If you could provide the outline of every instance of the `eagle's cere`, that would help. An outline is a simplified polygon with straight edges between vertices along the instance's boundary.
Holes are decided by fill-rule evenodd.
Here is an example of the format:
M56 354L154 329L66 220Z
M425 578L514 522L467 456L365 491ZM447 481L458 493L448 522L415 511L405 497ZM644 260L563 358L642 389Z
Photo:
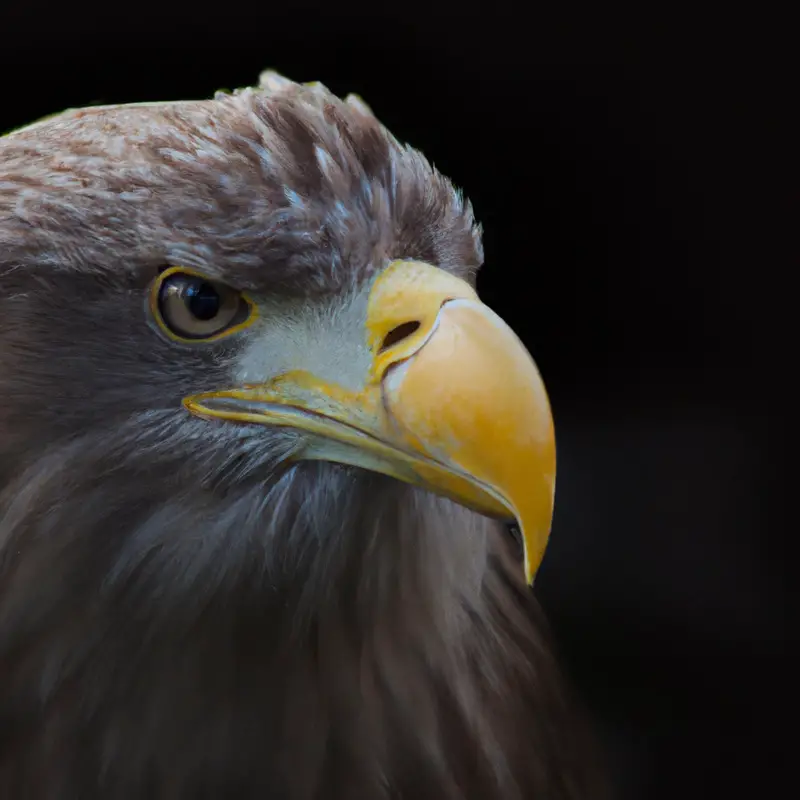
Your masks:
M358 96L339 101L321 84L300 85L267 71L257 87L200 101L96 107L65 112L0 138L0 797L30 800L428 798L566 798L594 796L580 728L567 709L529 587L544 553L553 509L556 451L548 399L535 365L507 324L480 302L473 283L484 254L470 204L418 152L392 138ZM505 527L512 520L520 527L525 551L520 558Z

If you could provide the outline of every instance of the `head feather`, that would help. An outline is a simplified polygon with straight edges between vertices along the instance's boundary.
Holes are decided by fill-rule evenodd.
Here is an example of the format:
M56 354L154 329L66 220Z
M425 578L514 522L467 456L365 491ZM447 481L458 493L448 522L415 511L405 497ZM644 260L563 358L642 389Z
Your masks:
M363 282L393 258L420 258L472 280L482 259L480 236L468 202L417 151L396 141L359 99L338 100L320 84L298 85L269 71L256 87L206 100L71 110L0 138L0 597L0 796L48 800L59 797L113 800L277 797L298 800L597 798L599 793L583 756L583 733L568 710L539 613L500 525L430 494L351 467L290 461L299 443L292 431L211 426L182 412L181 397L230 381L234 347L178 349L145 324L145 293L160 266L187 265L273 299L277 310L326 301Z

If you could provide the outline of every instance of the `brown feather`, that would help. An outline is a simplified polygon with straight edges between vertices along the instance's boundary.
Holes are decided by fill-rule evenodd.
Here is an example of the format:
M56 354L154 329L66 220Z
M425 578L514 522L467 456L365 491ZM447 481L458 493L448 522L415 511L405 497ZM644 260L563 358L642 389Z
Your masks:
M278 300L303 297L310 307L361 284L394 257L419 257L472 280L482 259L480 236L468 204L414 150L400 146L359 103L341 103L323 89L290 84L197 102L68 112L0 140L0 613L0 797L182 800L223 797L308 799L591 798L602 796L585 726L565 697L542 620L503 528L450 502L377 475L330 464L290 463L297 433L209 425L182 412L182 396L228 383L238 344L178 349L146 324L143 298L154 273L167 262L188 265Z

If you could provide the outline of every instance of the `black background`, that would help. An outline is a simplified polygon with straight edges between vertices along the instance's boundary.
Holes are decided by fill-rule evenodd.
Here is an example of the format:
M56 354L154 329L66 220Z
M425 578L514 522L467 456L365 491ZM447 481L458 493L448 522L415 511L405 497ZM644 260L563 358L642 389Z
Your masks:
M688 13L568 7L555 11L499 2L467 7L449 0L366 6L330 3L185 5L144 3L51 8L5 0L0 11L0 64L3 76L2 131L68 107L90 104L208 97L217 89L254 84L261 69L272 66L295 80L320 80L337 93L358 92L398 137L415 145L465 189L485 227L486 265L478 286L484 298L517 330L538 361L551 393L559 438L559 480L554 535L536 587L561 647L563 663L598 724L623 798L768 797L788 787L798 734L792 707L798 633L789 591L793 570L786 525L787 494L775 440L782 437L776 376L789 374L796 360L778 355L789 329L780 311L796 279L778 271L779 198L787 164L780 153L781 117L797 94L780 86L790 72L775 37L781 22Z

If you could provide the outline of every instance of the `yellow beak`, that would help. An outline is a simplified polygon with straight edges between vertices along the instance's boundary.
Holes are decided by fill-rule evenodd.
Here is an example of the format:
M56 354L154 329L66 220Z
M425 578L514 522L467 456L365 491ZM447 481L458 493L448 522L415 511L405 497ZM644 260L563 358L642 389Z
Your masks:
M204 418L292 427L306 431L308 444L298 457L352 464L437 492L488 516L517 521L524 541L526 579L531 583L544 555L552 518L555 482L555 439L547 393L533 360L510 328L479 300L474 290L465 282L437 268L418 262L394 262L375 280L369 295L364 342L371 355L371 366L364 386L358 392L320 379L305 370L288 371L264 383L186 397L184 404L189 411Z

